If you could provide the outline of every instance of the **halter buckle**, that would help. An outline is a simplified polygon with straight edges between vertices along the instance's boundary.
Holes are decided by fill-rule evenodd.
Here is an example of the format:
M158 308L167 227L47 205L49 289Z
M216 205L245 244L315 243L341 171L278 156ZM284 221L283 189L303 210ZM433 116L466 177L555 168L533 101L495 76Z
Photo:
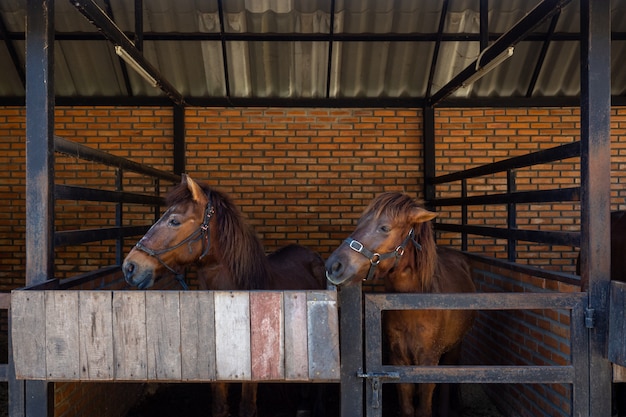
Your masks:
M381 259L381 255L378 253L373 253L371 259L370 257L370 262L372 266L376 266L380 263Z
M353 240L349 243L349 247L353 250L358 253L360 253L362 252L364 247L363 244L358 241L354 240ZM357 245L359 246L356 246Z

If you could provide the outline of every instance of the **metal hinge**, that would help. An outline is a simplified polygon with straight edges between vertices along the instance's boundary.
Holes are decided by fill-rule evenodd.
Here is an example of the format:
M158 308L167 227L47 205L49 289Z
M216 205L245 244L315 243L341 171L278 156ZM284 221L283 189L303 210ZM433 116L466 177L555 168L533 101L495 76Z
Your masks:
M381 389L382 391L381 380L384 379L399 379L400 377L399 373L395 372L376 372L368 373L358 372L356 377L365 378L370 382L372 390L372 401L371 407L375 409L380 408L381 398Z
M595 326L595 311L593 308L587 307L584 314L585 316L585 324L586 328L594 328Z

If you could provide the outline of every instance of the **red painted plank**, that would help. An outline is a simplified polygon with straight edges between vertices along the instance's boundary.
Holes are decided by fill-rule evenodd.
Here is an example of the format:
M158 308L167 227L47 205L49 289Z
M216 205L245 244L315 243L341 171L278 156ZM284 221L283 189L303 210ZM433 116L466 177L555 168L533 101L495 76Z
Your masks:
M283 302L283 292L250 292L251 339L251 364L253 380L279 380L284 379L284 355Z

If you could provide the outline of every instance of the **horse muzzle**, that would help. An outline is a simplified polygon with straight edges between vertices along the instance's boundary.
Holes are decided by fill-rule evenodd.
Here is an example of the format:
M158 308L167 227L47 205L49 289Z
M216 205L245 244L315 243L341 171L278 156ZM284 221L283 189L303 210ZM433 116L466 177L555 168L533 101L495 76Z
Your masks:
M125 280L129 285L138 287L140 289L145 289L151 287L154 283L154 276L151 270L144 269L140 269L134 262L128 261L123 262L122 270L124 275Z

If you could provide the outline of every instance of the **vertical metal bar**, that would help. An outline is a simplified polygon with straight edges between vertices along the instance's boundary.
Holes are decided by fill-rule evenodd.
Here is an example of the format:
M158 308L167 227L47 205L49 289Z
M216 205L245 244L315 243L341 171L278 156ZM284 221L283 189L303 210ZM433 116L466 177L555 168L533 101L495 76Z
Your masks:
M116 241L116 264L121 265L124 257L123 248L124 243L124 239L121 233L121 229L123 226L123 202L117 201L115 208L116 212L115 217L116 227L119 227L120 232ZM123 169L116 169L116 190L121 192L123 189Z
M365 373L382 373L382 312L378 305L372 301L366 298L364 303L365 305L365 319L364 323L365 333ZM378 417L382 416L382 390L382 380L373 380L368 378L366 381L366 395L365 404L367 417ZM378 384L377 393L373 393L373 383ZM376 394L377 398L373 399Z
M468 225L468 205L464 202L461 207L461 221L462 225ZM463 179L461 182L461 198L465 201L467 197L467 179ZM461 249L466 252L468 248L468 234L465 232L463 232L461 238L462 239L461 244Z
M54 0L27 0L26 35L26 224L26 285L41 283L52 277L54 268L54 121ZM24 385L24 394L25 414L29 416L51 416L49 404L52 404L50 393L51 384L41 381L26 381Z
M174 173L180 175L185 172L186 167L185 152L185 111L184 106L174 105L173 110L173 135L174 133L173 142L173 167Z
M445 21L447 14L449 0L444 0L442 6L439 22L436 41L433 53L433 56L429 72L428 81L425 97L430 98L434 81L435 71L436 71L440 48L442 40L445 27Z
M54 0L28 0L27 5L26 63L26 251L26 285L44 282L53 276L54 261L53 256L54 212L53 186L54 180L54 57Z
M363 417L364 410L363 405L363 380L356 375L363 370L363 332L362 327L363 319L362 284L358 283L342 287L339 293L341 310L340 319L340 345L341 363L340 367L341 389L341 403L340 407L341 417Z
M571 311L570 314L571 332L570 336L572 365L574 369L573 397L572 406L572 416L587 416L591 415L589 407L589 396L588 383L590 374L588 348L589 348L588 339L584 325L584 312L587 305L586 299L581 299Z
M423 157L424 171L424 201L425 199L427 209L433 210L434 208L431 203L436 198L434 180L436 172L435 167L435 112L433 107L423 107L423 133L424 153Z
M328 47L327 70L326 88L325 97L330 99L330 92L332 72L332 65L333 43L334 26L335 18L335 0L331 0L330 17L329 38Z
M135 34L135 38L134 45L139 51L143 52L143 0L135 0L134 5Z
M489 39L489 21L488 17L489 7L489 0L480 0L479 10L480 28L480 51L482 51L488 47Z
M595 324L589 331L590 341L589 351L591 372L589 378L590 402L589 409L593 410L594 416L607 417L611 415L611 364L605 356L607 347L610 268L610 117L611 105L610 101L611 67L610 55L611 43L611 9L610 0L581 0L581 186L581 278L588 281L589 308L594 310Z
M516 220L516 203L507 203L507 228L510 230L517 227ZM515 171L511 170L507 170L507 192L510 194L516 191L516 176ZM515 262L516 258L516 240L512 238L509 238L507 243L508 261L511 262Z

